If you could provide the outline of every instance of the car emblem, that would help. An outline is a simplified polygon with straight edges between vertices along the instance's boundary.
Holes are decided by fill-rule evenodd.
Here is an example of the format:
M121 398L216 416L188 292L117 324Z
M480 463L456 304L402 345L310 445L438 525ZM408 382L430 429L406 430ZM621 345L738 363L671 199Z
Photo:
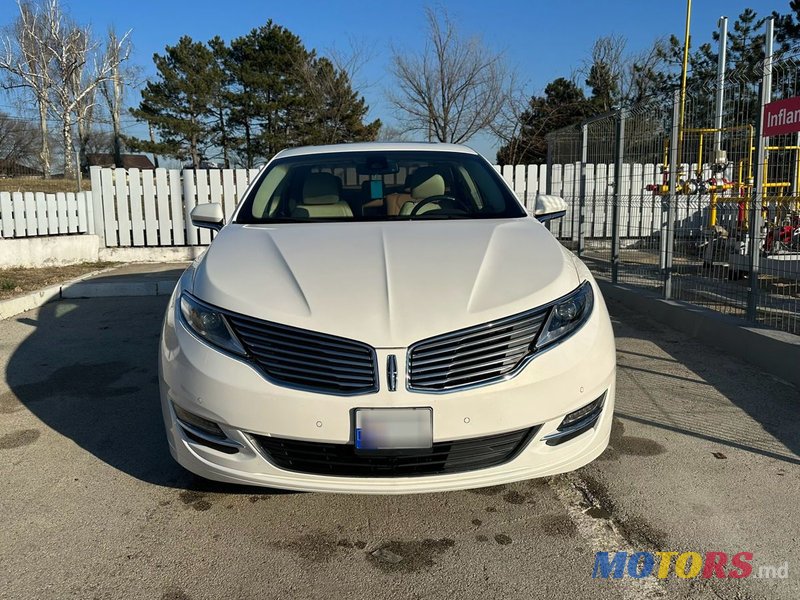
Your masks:
M397 362L395 354L390 354L387 358L387 383L389 391L396 391L397 385Z

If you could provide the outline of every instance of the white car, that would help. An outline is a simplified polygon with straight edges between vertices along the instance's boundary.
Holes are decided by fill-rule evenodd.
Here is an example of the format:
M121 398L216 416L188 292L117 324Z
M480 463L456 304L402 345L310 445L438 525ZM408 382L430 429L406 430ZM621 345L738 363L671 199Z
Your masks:
M486 160L468 147L440 144L351 144L285 150L268 163L248 190L225 227L220 204L203 204L193 210L192 223L219 231L210 247L181 277L168 305L160 346L160 386L164 420L172 454L181 465L206 479L295 490L379 494L442 491L495 485L578 469L602 453L609 440L615 393L615 345L607 309L590 271L558 242L540 221L564 215L565 204L560 198L538 197L535 217L529 216L510 188Z

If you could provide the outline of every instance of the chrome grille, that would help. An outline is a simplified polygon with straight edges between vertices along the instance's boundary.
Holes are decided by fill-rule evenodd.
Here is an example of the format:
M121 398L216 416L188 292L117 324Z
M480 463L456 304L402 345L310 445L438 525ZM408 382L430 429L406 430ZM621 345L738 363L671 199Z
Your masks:
M465 387L485 384L502 378L513 372L532 351L533 345L548 313L549 308L541 308L493 322L480 325L420 341L410 347L408 361L408 388L417 391L451 391Z
M251 357L271 380L285 386L340 395L353 395L373 392L378 390L375 352L369 345L355 341L238 315L226 314L229 322Z

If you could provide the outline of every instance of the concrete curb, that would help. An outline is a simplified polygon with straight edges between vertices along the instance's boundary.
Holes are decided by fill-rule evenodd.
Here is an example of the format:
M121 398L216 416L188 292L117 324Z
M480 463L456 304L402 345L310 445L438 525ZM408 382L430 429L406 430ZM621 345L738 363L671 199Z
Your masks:
M163 280L163 281L103 283L86 282L63 286L61 290L61 298L70 299L145 296L161 296L171 294L176 282L172 280Z
M629 308L647 315L654 320L699 340L753 365L774 376L800 388L800 337L788 333L745 324L740 320L680 301L665 300L647 294L640 289L624 285L613 285L607 282L598 281L605 298L618 301Z
M137 296L163 296L171 294L176 283L173 279L167 280L140 282L110 282L104 283L92 282L87 280L112 271L118 267L112 267L90 272L70 281L38 290L18 297L0 301L0 321L39 307L47 303L63 299L95 298Z

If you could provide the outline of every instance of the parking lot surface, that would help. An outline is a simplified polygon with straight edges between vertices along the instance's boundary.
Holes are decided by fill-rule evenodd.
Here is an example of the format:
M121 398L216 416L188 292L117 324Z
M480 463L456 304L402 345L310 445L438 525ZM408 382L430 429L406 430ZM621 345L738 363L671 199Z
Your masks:
M470 491L395 497L288 493L199 482L171 460L164 437L157 392L157 342L166 297L70 299L0 322L0 359L5 375L0 387L0 516L0 598L147 598L181 600L255 598L726 598L800 598L800 501L800 391L612 303L619 361L617 411L610 449L593 464L565 476ZM596 551L753 552L753 566L789 564L787 578L706 579L656 578L592 579Z

